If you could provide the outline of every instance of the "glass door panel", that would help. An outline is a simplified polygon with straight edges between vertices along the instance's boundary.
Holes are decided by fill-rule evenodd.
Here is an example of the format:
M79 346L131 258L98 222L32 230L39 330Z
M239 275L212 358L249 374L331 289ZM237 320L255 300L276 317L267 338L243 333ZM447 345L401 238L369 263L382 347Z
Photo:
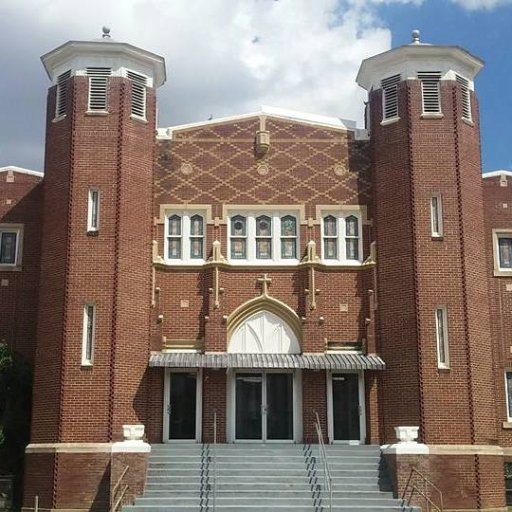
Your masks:
M170 373L169 421L169 439L196 439L196 411L197 373L192 373L180 372L180 373Z
M293 440L293 374L289 373L266 373L266 437L270 440Z
M245 440L262 440L262 374L254 374L250 373L244 374L240 373L236 375L236 388L235 393L236 397L235 414L236 417L235 434L236 439Z
M334 440L355 440L359 441L361 437L360 430L359 383L359 374L332 374L332 381L333 408Z

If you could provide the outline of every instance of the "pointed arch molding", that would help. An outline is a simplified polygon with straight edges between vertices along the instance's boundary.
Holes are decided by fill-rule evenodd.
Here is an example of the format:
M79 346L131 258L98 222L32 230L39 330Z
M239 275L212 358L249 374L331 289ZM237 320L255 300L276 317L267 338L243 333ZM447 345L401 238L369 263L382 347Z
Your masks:
M300 347L302 338L302 326L301 321L297 314L286 304L274 298L267 295L262 295L244 303L237 308L227 317L227 323L228 351L231 351L230 347L233 336L244 323L254 317L259 313L269 312L276 316L286 324L284 328L289 327L297 341L297 348L294 352L300 351Z

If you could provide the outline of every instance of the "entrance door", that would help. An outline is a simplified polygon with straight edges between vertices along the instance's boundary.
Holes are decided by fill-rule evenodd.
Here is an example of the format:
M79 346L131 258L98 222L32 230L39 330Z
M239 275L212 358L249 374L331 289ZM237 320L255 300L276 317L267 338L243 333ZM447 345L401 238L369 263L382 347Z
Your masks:
M169 440L196 440L196 413L197 391L197 373L193 372L177 372L175 373L170 373L169 386L169 400L168 404L169 428Z
M284 440L293 440L293 419L294 415L293 402L293 373L275 373L237 373L235 380L235 440L257 440L261 441Z
M337 374L332 374L332 393L333 415L333 439L344 441L361 441L360 416L359 387L359 375L355 373Z

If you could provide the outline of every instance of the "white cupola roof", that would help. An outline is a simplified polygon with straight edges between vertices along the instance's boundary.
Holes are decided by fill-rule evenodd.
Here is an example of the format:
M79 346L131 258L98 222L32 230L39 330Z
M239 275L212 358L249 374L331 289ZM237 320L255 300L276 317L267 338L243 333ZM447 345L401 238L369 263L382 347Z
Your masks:
M85 75L87 68L110 68L113 76L126 76L126 69L148 77L147 86L152 87L160 87L166 80L165 59L158 55L130 44L113 40L110 36L110 29L103 26L103 36L99 39L87 41L69 41L42 56L41 60L49 77L53 84L57 84L57 79L61 74L70 70L72 75Z
M456 46L434 45L422 43L420 39L420 34L418 30L414 30L412 34L412 40L411 44L401 46L363 60L356 78L356 82L367 91L381 88L381 80L389 76L400 75L401 80L416 79L419 73L426 72L441 72L441 80L455 80L455 76L460 75L469 81L469 88L473 89L474 79L483 66L484 62L461 47Z

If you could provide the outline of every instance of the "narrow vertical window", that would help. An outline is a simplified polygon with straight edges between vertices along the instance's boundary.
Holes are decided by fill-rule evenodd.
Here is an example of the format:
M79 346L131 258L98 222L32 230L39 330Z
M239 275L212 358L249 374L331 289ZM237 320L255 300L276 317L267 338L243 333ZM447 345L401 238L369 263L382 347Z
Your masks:
M108 77L112 74L112 70L110 68L98 67L89 67L85 70L90 80L89 81L88 111L106 111L107 107L107 93Z
M505 270L512 270L512 235L508 236L499 236L498 239L499 266L500 269Z
M417 77L421 80L423 113L428 114L441 113L440 90L440 86L441 72L419 72Z
M100 195L98 189L90 189L88 197L88 217L87 224L88 222L87 231L90 232L94 232L99 230L99 211Z
M323 219L323 255L324 259L338 259L338 248L337 219L333 216L328 216Z
M505 384L507 412L507 421L510 422L512 421L512 371L506 371L505 374Z
M438 194L431 197L431 233L432 237L442 237L443 235L442 205L441 196Z
M284 259L295 259L297 256L297 231L296 218L290 215L288 215L281 218L281 257Z
M436 310L436 318L435 316L436 326L437 352L438 360L438 368L449 368L448 338L447 325L447 312L445 307L438 307Z
M17 261L18 231L4 231L0 230L0 265L16 265Z
M466 120L471 121L472 118L471 113L471 100L469 82L468 80L459 75L456 75L456 80L460 87L461 92L462 96L462 118Z
M346 260L359 260L359 225L358 218L352 215L345 218L346 234Z
M181 259L182 255L182 218L177 215L171 215L168 220L168 259Z
M132 82L131 115L144 119L146 118L146 92L147 78L144 76L137 73L131 71L127 71L127 76Z
M256 219L256 259L272 259L272 226L270 217L266 216L261 216Z
M193 215L190 220L190 255L191 259L203 259L203 240L204 236L203 223L203 217L199 215Z
M246 259L246 255L247 231L246 218L242 216L237 215L231 219L231 238L230 242L231 250L231 259Z
M398 117L398 84L400 81L400 75L396 75L383 79L381 82L381 86L383 91L382 95L383 101L383 120L393 119Z
M57 76L56 106L55 118L63 117L66 113L67 105L67 83L71 75L71 69Z
M94 304L86 304L84 308L83 323L83 332L82 355L82 365L92 365L93 360L95 329L96 313L96 308Z

